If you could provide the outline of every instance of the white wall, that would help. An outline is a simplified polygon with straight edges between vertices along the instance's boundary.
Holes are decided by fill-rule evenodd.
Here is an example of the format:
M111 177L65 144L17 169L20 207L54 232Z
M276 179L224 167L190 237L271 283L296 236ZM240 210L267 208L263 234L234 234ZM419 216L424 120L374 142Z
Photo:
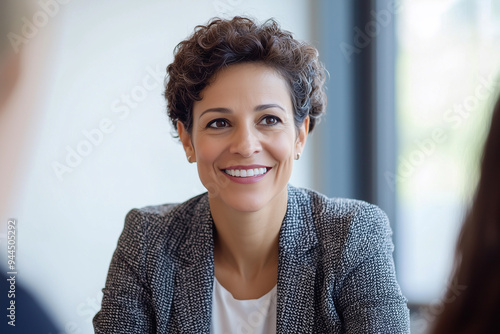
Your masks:
M92 333L91 318L98 309L109 264L127 212L134 207L171 202L180 202L204 191L196 172L196 167L187 163L181 146L170 135L171 129L165 113L165 102L162 97L163 86L159 84L163 77L164 69L172 60L172 52L176 44L192 32L195 25L204 23L211 17L221 15L221 8L229 12L224 16L243 14L262 19L274 17L287 29L293 31L299 39L308 39L310 35L309 5L307 0L253 1L231 0L212 1L192 0L103 1L74 0L62 6L47 26L53 34L52 53L43 85L47 95L39 107L41 114L19 199L10 212L19 221L18 244L18 278L35 292L67 333ZM308 151L296 166L292 183L299 186L311 186ZM91 152L80 161L73 161L74 169L57 177L53 164L67 165L68 148L76 151L79 146ZM81 146L86 139L84 132L99 128L103 121L110 132L90 147ZM141 94L145 97L125 113L124 95Z

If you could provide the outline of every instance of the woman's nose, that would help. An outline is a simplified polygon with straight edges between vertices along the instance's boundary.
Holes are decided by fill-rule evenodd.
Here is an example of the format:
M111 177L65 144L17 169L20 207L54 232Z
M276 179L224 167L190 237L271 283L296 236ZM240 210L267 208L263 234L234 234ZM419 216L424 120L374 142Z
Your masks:
M235 130L230 149L230 153L239 154L244 157L249 157L255 153L261 152L262 148L258 134L254 128L250 126L245 126Z

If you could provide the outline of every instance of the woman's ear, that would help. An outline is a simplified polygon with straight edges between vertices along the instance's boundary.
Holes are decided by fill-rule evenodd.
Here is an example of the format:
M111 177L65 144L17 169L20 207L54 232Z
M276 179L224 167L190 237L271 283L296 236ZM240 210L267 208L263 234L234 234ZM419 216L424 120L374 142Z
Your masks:
M191 136L188 132L184 125L181 121L177 121L177 129L179 136L179 138L182 144L186 154L187 158L190 163L196 162L195 150L192 144Z
M295 153L302 154L307 138L309 131L309 127L310 119L307 115L303 122L299 128L299 130L296 142Z

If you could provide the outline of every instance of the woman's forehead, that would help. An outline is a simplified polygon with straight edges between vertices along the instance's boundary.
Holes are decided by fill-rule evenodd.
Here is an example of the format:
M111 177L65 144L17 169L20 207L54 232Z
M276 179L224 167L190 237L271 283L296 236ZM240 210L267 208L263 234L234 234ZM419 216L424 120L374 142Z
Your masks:
M201 100L195 102L195 106L204 106L215 104L225 103L234 104L272 104L270 103L282 104L284 108L289 109L292 105L290 93L286 82L282 76L273 69L267 66L257 63L244 63L230 66L219 73L210 84L200 94ZM228 107L226 106L216 106L219 107Z

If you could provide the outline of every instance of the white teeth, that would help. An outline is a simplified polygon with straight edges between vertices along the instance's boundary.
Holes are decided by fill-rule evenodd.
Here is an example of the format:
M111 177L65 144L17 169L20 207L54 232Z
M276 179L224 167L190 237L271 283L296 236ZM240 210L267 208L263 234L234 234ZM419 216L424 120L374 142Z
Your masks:
M266 173L268 169L264 168L253 168L255 169L241 170L236 170L228 169L224 170L226 174L236 177L249 177L261 175Z

